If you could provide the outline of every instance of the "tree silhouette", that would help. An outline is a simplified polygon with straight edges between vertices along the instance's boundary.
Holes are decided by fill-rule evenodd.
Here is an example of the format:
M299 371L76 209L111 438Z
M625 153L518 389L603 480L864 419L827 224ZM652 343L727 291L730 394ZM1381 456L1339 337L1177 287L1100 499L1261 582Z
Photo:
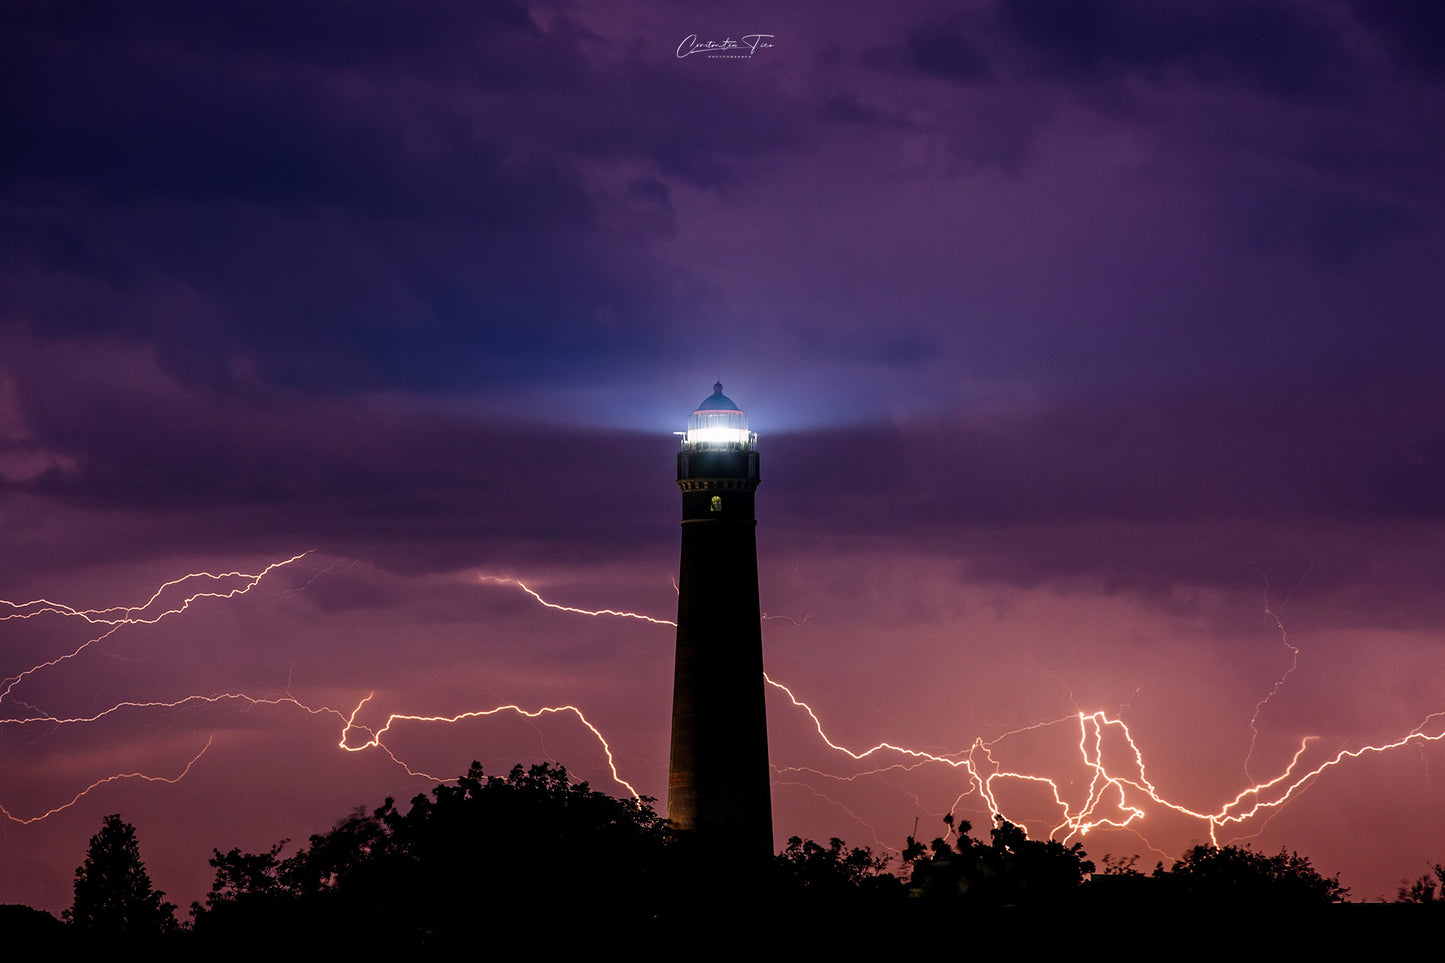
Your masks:
M1437 885L1445 883L1445 865L1435 863L1431 873L1423 874L1411 883L1402 884L1398 891L1397 902L1410 903L1436 903L1445 902L1445 893L1437 893Z
M848 848L841 839L833 837L828 847L793 835L784 851L777 856L778 864L805 889L837 890L862 886L881 875L890 861L888 857L874 857L869 848Z
M290 894L281 874L283 862L277 857L288 841L283 840L263 854L247 854L234 847L226 854L214 849L209 864L217 871L204 905L192 902L191 913L197 919L217 911L236 919L244 913L256 915L274 912L277 904Z
M783 899L796 897L812 903L833 902L851 907L863 900L878 904L903 893L902 883L886 870L890 860L887 856L875 857L869 848L850 848L839 838L832 838L828 846L793 836L776 859L781 888L777 896Z
M163 900L164 893L154 889L140 856L134 827L113 814L105 817L101 830L91 838L84 863L76 869L73 906L62 914L64 920L82 932L107 937L132 937L157 935L175 930L174 905Z
M337 939L371 943L381 939L409 945L460 946L473 939L477 926L520 928L552 925L560 912L575 926L580 921L613 923L651 919L662 897L663 822L647 800L618 799L570 781L564 769L547 765L514 768L506 777L486 776L477 763L453 785L436 786L431 795L418 795L404 813L389 799L373 812L357 811L286 859L279 858L284 842L261 854L216 851L211 863L217 874L205 906L193 906L198 936L225 940L255 938L256 933L340 934Z
M910 836L902 857L911 867L909 890L916 897L994 906L1056 906L1070 901L1095 868L1078 842L1068 847L1054 840L1031 840L1023 829L996 815L989 844L971 838L969 821L964 820L955 825L951 813L943 821L958 834L952 847L944 838L936 838L927 847Z
M1167 871L1157 865L1152 878L1161 884L1165 898L1176 901L1247 908L1275 909L1296 908L1342 902L1348 897L1348 889L1340 884L1338 876L1326 877L1314 869L1307 857L1281 850L1277 855L1267 855L1245 847L1230 846L1218 847L1200 845L1192 848Z

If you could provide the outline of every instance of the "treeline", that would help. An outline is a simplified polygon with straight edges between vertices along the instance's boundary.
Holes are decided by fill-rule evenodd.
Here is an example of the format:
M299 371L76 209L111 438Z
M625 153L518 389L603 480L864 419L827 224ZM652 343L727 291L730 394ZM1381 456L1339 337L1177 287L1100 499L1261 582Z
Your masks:
M543 764L490 777L475 762L466 776L415 798L404 812L390 799L374 811L359 810L288 855L289 840L258 853L213 851L214 884L183 927L145 872L134 830L117 816L108 816L76 874L74 906L64 914L66 939L102 943L153 941L186 952L242 953L291 946L298 948L478 947L590 934L731 940L748 933L797 932L800 926L816 934L938 932L934 924L1027 927L1030 939L1066 943L1083 922L1171 931L1191 920L1241 921L1292 918L1344 903L1349 891L1297 853L1266 854L1244 847L1193 847L1171 866L1138 871L1133 857L1092 863L1081 845L1034 839L1001 817L977 839L969 823L945 816L945 833L927 843L909 837L898 861L832 839L827 845L795 838L770 862L751 864L732 851L707 850L695 840L671 834L648 800L618 799L571 782L564 769ZM1445 884L1445 866L1400 889L1401 902L1445 904L1436 884ZM55 921L11 910L6 930L44 929Z

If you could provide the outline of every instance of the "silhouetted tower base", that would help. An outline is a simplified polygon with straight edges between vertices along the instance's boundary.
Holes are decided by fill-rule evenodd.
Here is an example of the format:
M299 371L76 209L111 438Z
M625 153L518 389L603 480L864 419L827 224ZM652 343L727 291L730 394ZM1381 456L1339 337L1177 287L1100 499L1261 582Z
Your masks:
M718 385L692 416L676 461L683 508L673 712L667 817L676 829L691 832L697 844L707 848L726 846L740 856L771 856L773 847L753 495L759 481L757 443L744 415Z

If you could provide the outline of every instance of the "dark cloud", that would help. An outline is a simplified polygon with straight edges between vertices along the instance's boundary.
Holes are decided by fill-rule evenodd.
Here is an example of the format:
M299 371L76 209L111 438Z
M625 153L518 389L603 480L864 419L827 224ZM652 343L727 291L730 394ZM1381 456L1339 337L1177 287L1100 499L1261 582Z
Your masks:
M1325 191L1300 182L1288 184L1256 185L1256 191L1234 195L1239 203L1225 210L1242 243L1253 249L1302 249L1324 270L1337 270L1347 265L1362 252L1375 249L1380 241L1391 236L1409 224L1409 214L1402 204L1388 199L1352 196L1335 191Z
M1343 96L1349 89L1341 80L1354 66L1352 55L1317 8L1307 4L1237 0L1160 5L1141 0L1000 0L998 7L1001 24L1024 48L1034 50L1047 73L1071 80L1111 80L1130 72L1165 81L1172 77L1252 87L1282 98L1308 100Z
M1358 20L1378 32L1388 51L1409 69L1421 72L1437 80L1445 76L1445 9L1430 0L1401 0L1384 4L1361 0L1351 0L1350 9Z
M417 178L433 162L466 165L469 142L455 109L435 102L436 85L446 78L487 90L486 80L471 69L452 79L447 73L465 63L492 64L519 43L543 47L528 19L472 17L486 8L480 4L456 23L453 17L404 16L383 4L237 10L212 18L182 4L101 5L99 20L27 21L12 40L17 56L12 65L25 95L10 118L19 150L7 154L6 179L60 181L87 187L103 197L238 197L263 203L331 206L396 215L414 211L438 181L437 172ZM463 150L460 157L430 157L422 142ZM527 61L543 76L555 72L545 55ZM450 189L466 185L461 178L445 177ZM509 89L515 90L519 74L509 70Z
M496 212L460 228L372 219L350 220L297 213L271 215L233 206L84 209L63 203L29 210L9 223L15 269L9 286L13 303L34 305L20 315L50 336L112 335L159 344L162 358L178 376L218 383L226 372L210 366L234 353L251 355L263 377L285 384L344 389L392 386L441 391L534 378L540 370L563 371L580 360L612 359L619 370L658 359L655 333L670 311L668 287L678 272L649 263L645 232L632 249L599 247L582 224L593 206L566 177L537 166L519 176L497 170L483 201ZM666 220L651 216L651 232L667 231Z
M827 98L823 106L823 117L827 120L840 123L874 125L888 125L895 126L901 123L899 119L890 115L883 111L863 103L856 93L837 93Z
M987 83L994 78L993 68L973 38L958 24L939 23L924 25L910 29L906 35L905 42L909 65L921 73L969 84Z
M564 140L568 147L585 155L644 158L662 171L708 189L726 189L739 183L741 165L746 161L767 156L796 141L797 124L805 109L770 83L744 79L739 85L721 86L714 77L678 69L677 64L653 65L642 63L598 78L600 88L590 103L570 115Z
M628 186L626 194L628 200L635 202L640 210L645 211L663 234L674 235L677 229L676 214L667 185L660 179L651 175L645 175L632 181Z
M478 42L514 43L540 35L526 4L503 0L434 3L423 10L408 11L380 0L323 0L300 7L277 0L259 0L242 8L204 10L183 2L157 0L129 3L106 0L82 0L71 4L21 3L7 8L7 25L36 43L59 48L86 43L196 51L210 57L244 56L274 64L313 63L375 73L400 64L414 66L422 62L438 70L475 57Z
M212 19L182 5L98 6L91 18L46 7L17 25L11 67L25 93L8 120L13 144L0 172L13 211L0 237L18 321L55 337L89 333L155 342L173 375L222 384L225 355L248 355L262 377L285 385L449 391L511 385L605 360L620 373L667 357L665 325L684 311L677 298L693 287L684 271L657 262L651 245L677 232L668 179L719 189L738 182L738 164L791 141L793 106L766 81L752 82L750 97L695 72L626 59L604 65L582 49L600 40L564 19L543 31L514 3L436 9L412 20L385 3L227 12ZM639 173L614 186L591 175L591 163L632 165ZM182 292L191 307L183 324L163 292Z
M526 555L532 542L558 557L633 550L671 534L662 519L648 517L656 496L633 484L649 463L668 460L668 439L589 429L521 426L456 414L392 409L380 401L337 405L270 391L248 399L195 395L161 379L150 393L130 390L119 379L105 376L83 383L40 383L21 376L36 441L73 457L73 467L6 486L12 495L40 496L73 509L152 517L163 537L115 549L142 557L223 542L260 550L278 545L320 547L345 555L391 545L386 555L423 569L479 563L512 553Z
M1279 560L1272 542L1282 530L1424 523L1437 526L1445 517L1445 502L1435 486L1445 474L1445 426L1426 380L1384 377L1348 385L1280 382L1237 388L1229 398L1182 394L937 422L774 438L768 453L770 492L781 524L798 530L934 546L934 550L974 558L996 578L1036 579L1086 577L1140 589L1184 583L1235 584L1252 576L1247 561ZM846 484L812 484L835 467Z
M904 72L933 77L966 85L984 85L996 79L993 66L975 38L975 33L959 21L923 23L908 29L900 45L871 45L862 52L861 59L866 66L896 74Z

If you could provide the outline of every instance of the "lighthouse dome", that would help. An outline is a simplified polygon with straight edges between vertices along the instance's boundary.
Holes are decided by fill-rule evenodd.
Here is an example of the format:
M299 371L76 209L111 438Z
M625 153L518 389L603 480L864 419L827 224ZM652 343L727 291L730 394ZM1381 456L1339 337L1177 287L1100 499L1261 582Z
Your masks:
M698 407L697 411L716 411L720 410L735 411L740 411L737 405L729 398L722 393L722 386L721 382L715 382L713 394L706 398Z
M730 398L723 394L722 385L719 381L714 386L713 394L706 398L693 413L688 421L688 429L684 437L684 447L690 449L737 449L756 450L756 435L749 430L747 417Z

